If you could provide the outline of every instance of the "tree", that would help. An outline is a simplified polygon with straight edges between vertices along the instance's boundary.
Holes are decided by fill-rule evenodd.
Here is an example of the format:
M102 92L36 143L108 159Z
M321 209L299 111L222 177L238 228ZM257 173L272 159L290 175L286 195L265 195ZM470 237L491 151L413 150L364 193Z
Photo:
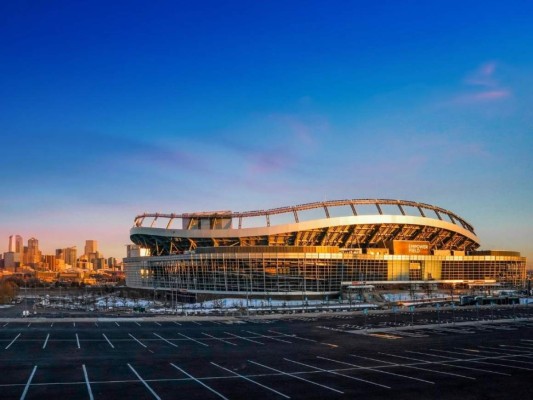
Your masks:
M15 298L18 293L18 289L19 289L18 285L13 281L9 280L4 280L0 281L0 303L3 304L9 303Z

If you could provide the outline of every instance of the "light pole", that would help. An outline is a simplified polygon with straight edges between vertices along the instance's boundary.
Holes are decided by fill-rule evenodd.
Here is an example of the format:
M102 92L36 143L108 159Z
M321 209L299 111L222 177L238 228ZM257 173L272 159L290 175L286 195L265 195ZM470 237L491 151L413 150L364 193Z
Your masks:
M454 326L455 324L455 304L453 301L451 305L452 309L452 319Z

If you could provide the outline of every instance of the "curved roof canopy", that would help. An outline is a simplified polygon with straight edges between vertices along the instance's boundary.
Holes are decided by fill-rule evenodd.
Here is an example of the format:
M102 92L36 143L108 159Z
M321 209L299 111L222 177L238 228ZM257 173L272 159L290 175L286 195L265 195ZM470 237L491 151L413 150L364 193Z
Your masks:
M177 254L200 247L237 246L337 246L341 248L376 248L385 247L385 243L394 240L428 241L433 249L450 249L473 250L479 246L479 242L471 225L453 212L427 204L401 200L373 199L354 199L311 203L274 209L243 212L220 211L178 214L147 213L136 216L134 226L130 232L131 240L135 243L150 249L152 255ZM376 210L364 216L359 213L362 206ZM179 219L182 223L181 229L175 229L171 226ZM309 220L302 219L302 214L313 215ZM255 226L247 227L248 220L253 220ZM153 226L161 223L163 220L164 227ZM280 223L273 223L275 219L280 219ZM236 221L237 228L233 228Z

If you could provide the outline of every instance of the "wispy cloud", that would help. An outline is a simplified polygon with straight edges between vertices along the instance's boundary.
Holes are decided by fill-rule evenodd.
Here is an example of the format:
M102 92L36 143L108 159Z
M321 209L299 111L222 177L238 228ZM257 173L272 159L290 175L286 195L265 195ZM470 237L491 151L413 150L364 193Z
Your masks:
M464 94L459 95L454 98L453 103L456 104L476 104L492 102L500 100L503 100L512 96L511 90L505 89L498 89L496 90L489 90L480 92Z
M464 81L467 85L479 86L490 87L494 87L498 85L498 83L494 76L497 67L497 63L493 62L488 62L482 65L477 69L471 73L467 75Z
M287 132L297 145L314 146L317 144L319 135L329 130L329 125L326 119L315 115L310 117L304 118L298 115L278 113L274 113L269 116L269 119L273 121L275 125Z
M513 94L511 90L502 85L497 76L498 64L493 61L483 64L466 76L463 82L466 87L449 102L453 105L471 105L491 103L501 101L510 98Z
M319 148L320 140L329 130L329 125L326 118L315 114L295 113L271 113L263 115L256 116L245 124L224 134L219 137L216 144L230 159L232 176L241 174L244 178L252 176L256 178L260 176L266 177L278 176L284 173L292 174L301 172Z
M271 173L285 170L293 164L295 155L293 155L283 149L277 148L251 154L248 158L249 163L248 170L251 174L260 174Z

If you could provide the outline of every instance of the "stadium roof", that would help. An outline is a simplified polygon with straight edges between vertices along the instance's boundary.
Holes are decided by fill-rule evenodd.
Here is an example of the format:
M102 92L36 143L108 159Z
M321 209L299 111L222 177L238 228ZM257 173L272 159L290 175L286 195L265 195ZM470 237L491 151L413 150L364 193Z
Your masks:
M427 204L401 200L373 199L354 199L311 203L294 206L246 212L216 211L210 212L175 214L146 213L136 216L134 226L130 232L131 240L135 243L150 249L152 255L178 254L188 250L204 247L235 246L245 247L254 246L337 246L341 248L380 248L392 240L426 241L430 243L432 249L461 250L469 251L478 247L479 243L471 224L451 211ZM369 214L363 215L358 211L365 206L375 210ZM273 223L273 219L283 215L291 217L280 223ZM171 226L177 220L182 220L182 229L175 229ZM256 226L246 227L246 223L249 219L254 221ZM310 219L304 220L302 214L313 215ZM153 226L163 221L164 227ZM237 221L237 228L233 228L233 221Z

